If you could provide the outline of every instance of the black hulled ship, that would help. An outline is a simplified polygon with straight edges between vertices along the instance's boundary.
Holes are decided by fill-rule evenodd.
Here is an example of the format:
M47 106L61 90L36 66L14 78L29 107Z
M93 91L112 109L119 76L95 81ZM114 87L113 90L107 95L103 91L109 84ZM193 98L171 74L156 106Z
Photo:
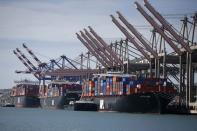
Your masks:
M11 94L11 97L15 98L14 99L14 103L15 107L38 107L40 106L40 102L38 96L39 98L39 83L35 81L25 80L21 80L23 81L15 81L16 85L12 88Z
M81 100L85 100L89 101L91 100L96 104L98 105L99 109L99 110L116 111L120 112L143 113L165 113L166 108L167 106L174 97L176 93L176 91L172 85L165 79L157 78L149 78L137 77L133 75L128 75L108 74L99 74L94 76L94 78L87 81L83 83L83 91Z
M55 81L51 81L47 86L42 85L40 88L40 99L41 107L44 108L50 108L59 109L63 109L65 105L68 105L71 101L73 102L79 100L81 95L82 89L81 84L79 84L75 82L70 82L63 80L53 80Z

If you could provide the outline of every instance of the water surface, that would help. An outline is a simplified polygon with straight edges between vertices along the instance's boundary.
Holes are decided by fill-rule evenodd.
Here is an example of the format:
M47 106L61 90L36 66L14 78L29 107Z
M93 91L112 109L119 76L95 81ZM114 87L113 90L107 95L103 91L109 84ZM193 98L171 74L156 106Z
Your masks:
M34 108L36 109L28 108L0 108L0 131L197 131L197 116L193 115L170 115L148 114L131 114L127 113L107 112L81 112L77 111L55 110L46 109Z

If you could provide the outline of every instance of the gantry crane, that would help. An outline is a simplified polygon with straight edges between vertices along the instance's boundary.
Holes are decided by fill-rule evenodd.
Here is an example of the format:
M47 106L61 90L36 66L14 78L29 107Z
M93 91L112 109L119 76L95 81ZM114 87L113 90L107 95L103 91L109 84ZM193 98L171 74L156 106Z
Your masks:
M17 57L28 69L27 73L30 72L32 73L32 71L34 75L39 81L39 76L40 75L36 74L35 70L32 69L32 67L30 67L22 57L14 50L13 51L13 52ZM15 72L18 73L22 73L20 72Z

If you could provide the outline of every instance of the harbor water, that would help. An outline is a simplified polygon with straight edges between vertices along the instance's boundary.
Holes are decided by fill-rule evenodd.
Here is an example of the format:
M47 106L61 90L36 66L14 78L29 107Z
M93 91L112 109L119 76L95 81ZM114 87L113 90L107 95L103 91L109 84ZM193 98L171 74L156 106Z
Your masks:
M34 108L0 108L0 131L59 131L197 131L197 115L170 115L148 114L135 114L112 112L82 112L78 111L58 110Z

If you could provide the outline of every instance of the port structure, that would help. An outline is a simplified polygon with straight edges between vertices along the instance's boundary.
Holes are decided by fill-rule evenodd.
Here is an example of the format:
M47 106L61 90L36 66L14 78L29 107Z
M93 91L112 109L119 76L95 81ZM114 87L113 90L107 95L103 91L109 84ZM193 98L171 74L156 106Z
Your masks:
M183 32L181 36L177 31L176 33L176 31L171 24L167 22L161 14L155 10L153 6L146 0L144 0L144 5L149 12L153 15L156 20L153 19L141 6L138 2L135 2L137 10L141 13L144 18L153 26L154 30L154 32L158 33L166 42L166 44L169 44L171 48L175 51L176 55L174 56L177 57L176 64L174 60L174 62L169 61L167 59L171 59L173 57L170 55L166 55L165 51L164 53L160 53L161 57L165 58L165 61L163 58L163 66L167 67L163 69L163 76L166 77L166 72L165 70L169 67L165 65L168 64L174 64L178 65L179 69L178 74L175 75L174 71L174 77L178 78L176 79L179 83L179 87L178 88L180 93L184 98L185 101L184 104L186 108L190 108L191 103L195 102L196 100L196 87L194 84L194 76L196 65L195 63L197 62L195 58L196 56L196 42L194 42L195 31L196 21L196 12L193 16L193 22L191 23L192 27L191 41L190 42L189 38L185 39L185 32L189 31L185 28L183 28ZM184 25L189 23L189 21L185 22L187 23L183 23L183 27L187 27ZM156 72L160 72L159 67ZM159 65L160 67L160 62ZM179 75L178 77L176 76Z
M182 32L177 32L177 30L164 19L149 3L145 0L145 7L159 20L155 20L143 9L139 3L135 3L138 10L146 20L150 23L153 28L152 33L152 41L150 42L144 39L142 35L135 29L133 25L128 22L120 12L117 12L118 16L118 20L111 14L112 21L129 40L141 53L150 65L147 69L148 75L151 77L156 77L160 78L161 77L166 78L176 84L177 89L178 89L181 96L183 97L184 101L182 104L188 108L195 105L194 103L196 100L196 85L194 85L194 75L196 72L196 59L195 61L196 53L196 42L194 41L196 33L196 12L192 17L192 23L186 16L183 20ZM171 47L173 52L167 53L166 46ZM189 33L188 24L190 25L190 35ZM156 35L161 38L156 38ZM143 53L148 50L148 53ZM130 71L132 70L130 64ZM139 47L139 46L141 46L141 51ZM135 68L134 71L138 71ZM173 81L170 79L173 77ZM134 60L133 62L129 61L133 64ZM159 23L155 21L161 22ZM159 47L159 49L156 48Z
M49 80L57 80L63 79L71 81L81 81L81 79L85 77L86 78L90 76L91 74L99 72L98 71L98 69L91 69L90 66L90 61L95 63L98 61L91 60L91 56L89 52L86 53L86 56L85 54L81 54L79 55L80 59L76 58L76 60L71 59L64 55L61 55L59 58L55 59L50 59L49 62L43 62L34 54L32 50L27 47L26 44L23 43L22 45L34 60L36 61L37 65L30 61L30 59L18 48L12 52L17 56L17 57L27 68L27 70L23 71L14 71L17 73L33 74L39 81L41 85L42 83L44 86L46 82L44 81ZM87 65L84 65L84 61L85 63L87 60Z
M128 21L121 12L117 11L117 18L115 15L111 15L112 23L124 34L125 38L108 43L101 38L92 27L88 26L87 28L83 29L76 33L77 39L88 49L87 53L78 55L78 60L69 59L67 56L62 56L57 59L53 59L47 64L46 69L41 71L41 76L52 76L62 78L66 76L77 76L83 79L89 78L92 74L109 71L118 71L129 74L133 74L140 76L159 78L164 78L173 83L179 93L178 105L197 110L197 87L195 83L195 77L197 70L197 40L196 35L197 13L192 14L191 18L186 16L181 20L182 24L181 30L179 31L174 27L146 0L144 0L144 7L137 2L135 2L136 8L150 25L151 29L151 39L147 40L137 29L137 28ZM27 72L32 72L33 68L29 62L21 56L18 57L28 69ZM26 45L24 47L37 62L39 65L43 63L39 60ZM91 68L91 62L94 62L95 68ZM64 64L66 60L68 64Z
M139 12L151 26L153 28L151 32L152 34L151 40L149 41L143 37L133 25L127 21L125 17L117 10L118 19L111 14L112 21L119 30L125 35L125 39L110 44L111 50L116 53L113 53L111 58L104 53L106 49L99 46L98 40L100 42L98 36L94 35L94 40L90 35L92 28L90 28L90 34L85 28L85 33L81 32L77 33L77 37L88 49L99 61L106 62L100 64L109 69L111 64L107 62L107 60L112 61L114 60L113 66L118 66L114 63L117 63L119 58L123 63L119 69L125 73L130 73L138 75L141 75L158 78L163 78L167 79L172 82L179 92L179 105L188 108L193 108L197 109L196 103L197 95L197 88L194 82L194 78L197 68L196 64L197 60L195 59L197 51L196 38L196 29L197 13L193 13L192 19L185 17L182 21L183 26L180 32L176 29L146 0L144 0L144 5L147 10L146 10L137 2L135 2L136 8ZM134 53L131 49L135 49ZM118 59L115 59L117 55ZM130 59L131 56L134 59Z

